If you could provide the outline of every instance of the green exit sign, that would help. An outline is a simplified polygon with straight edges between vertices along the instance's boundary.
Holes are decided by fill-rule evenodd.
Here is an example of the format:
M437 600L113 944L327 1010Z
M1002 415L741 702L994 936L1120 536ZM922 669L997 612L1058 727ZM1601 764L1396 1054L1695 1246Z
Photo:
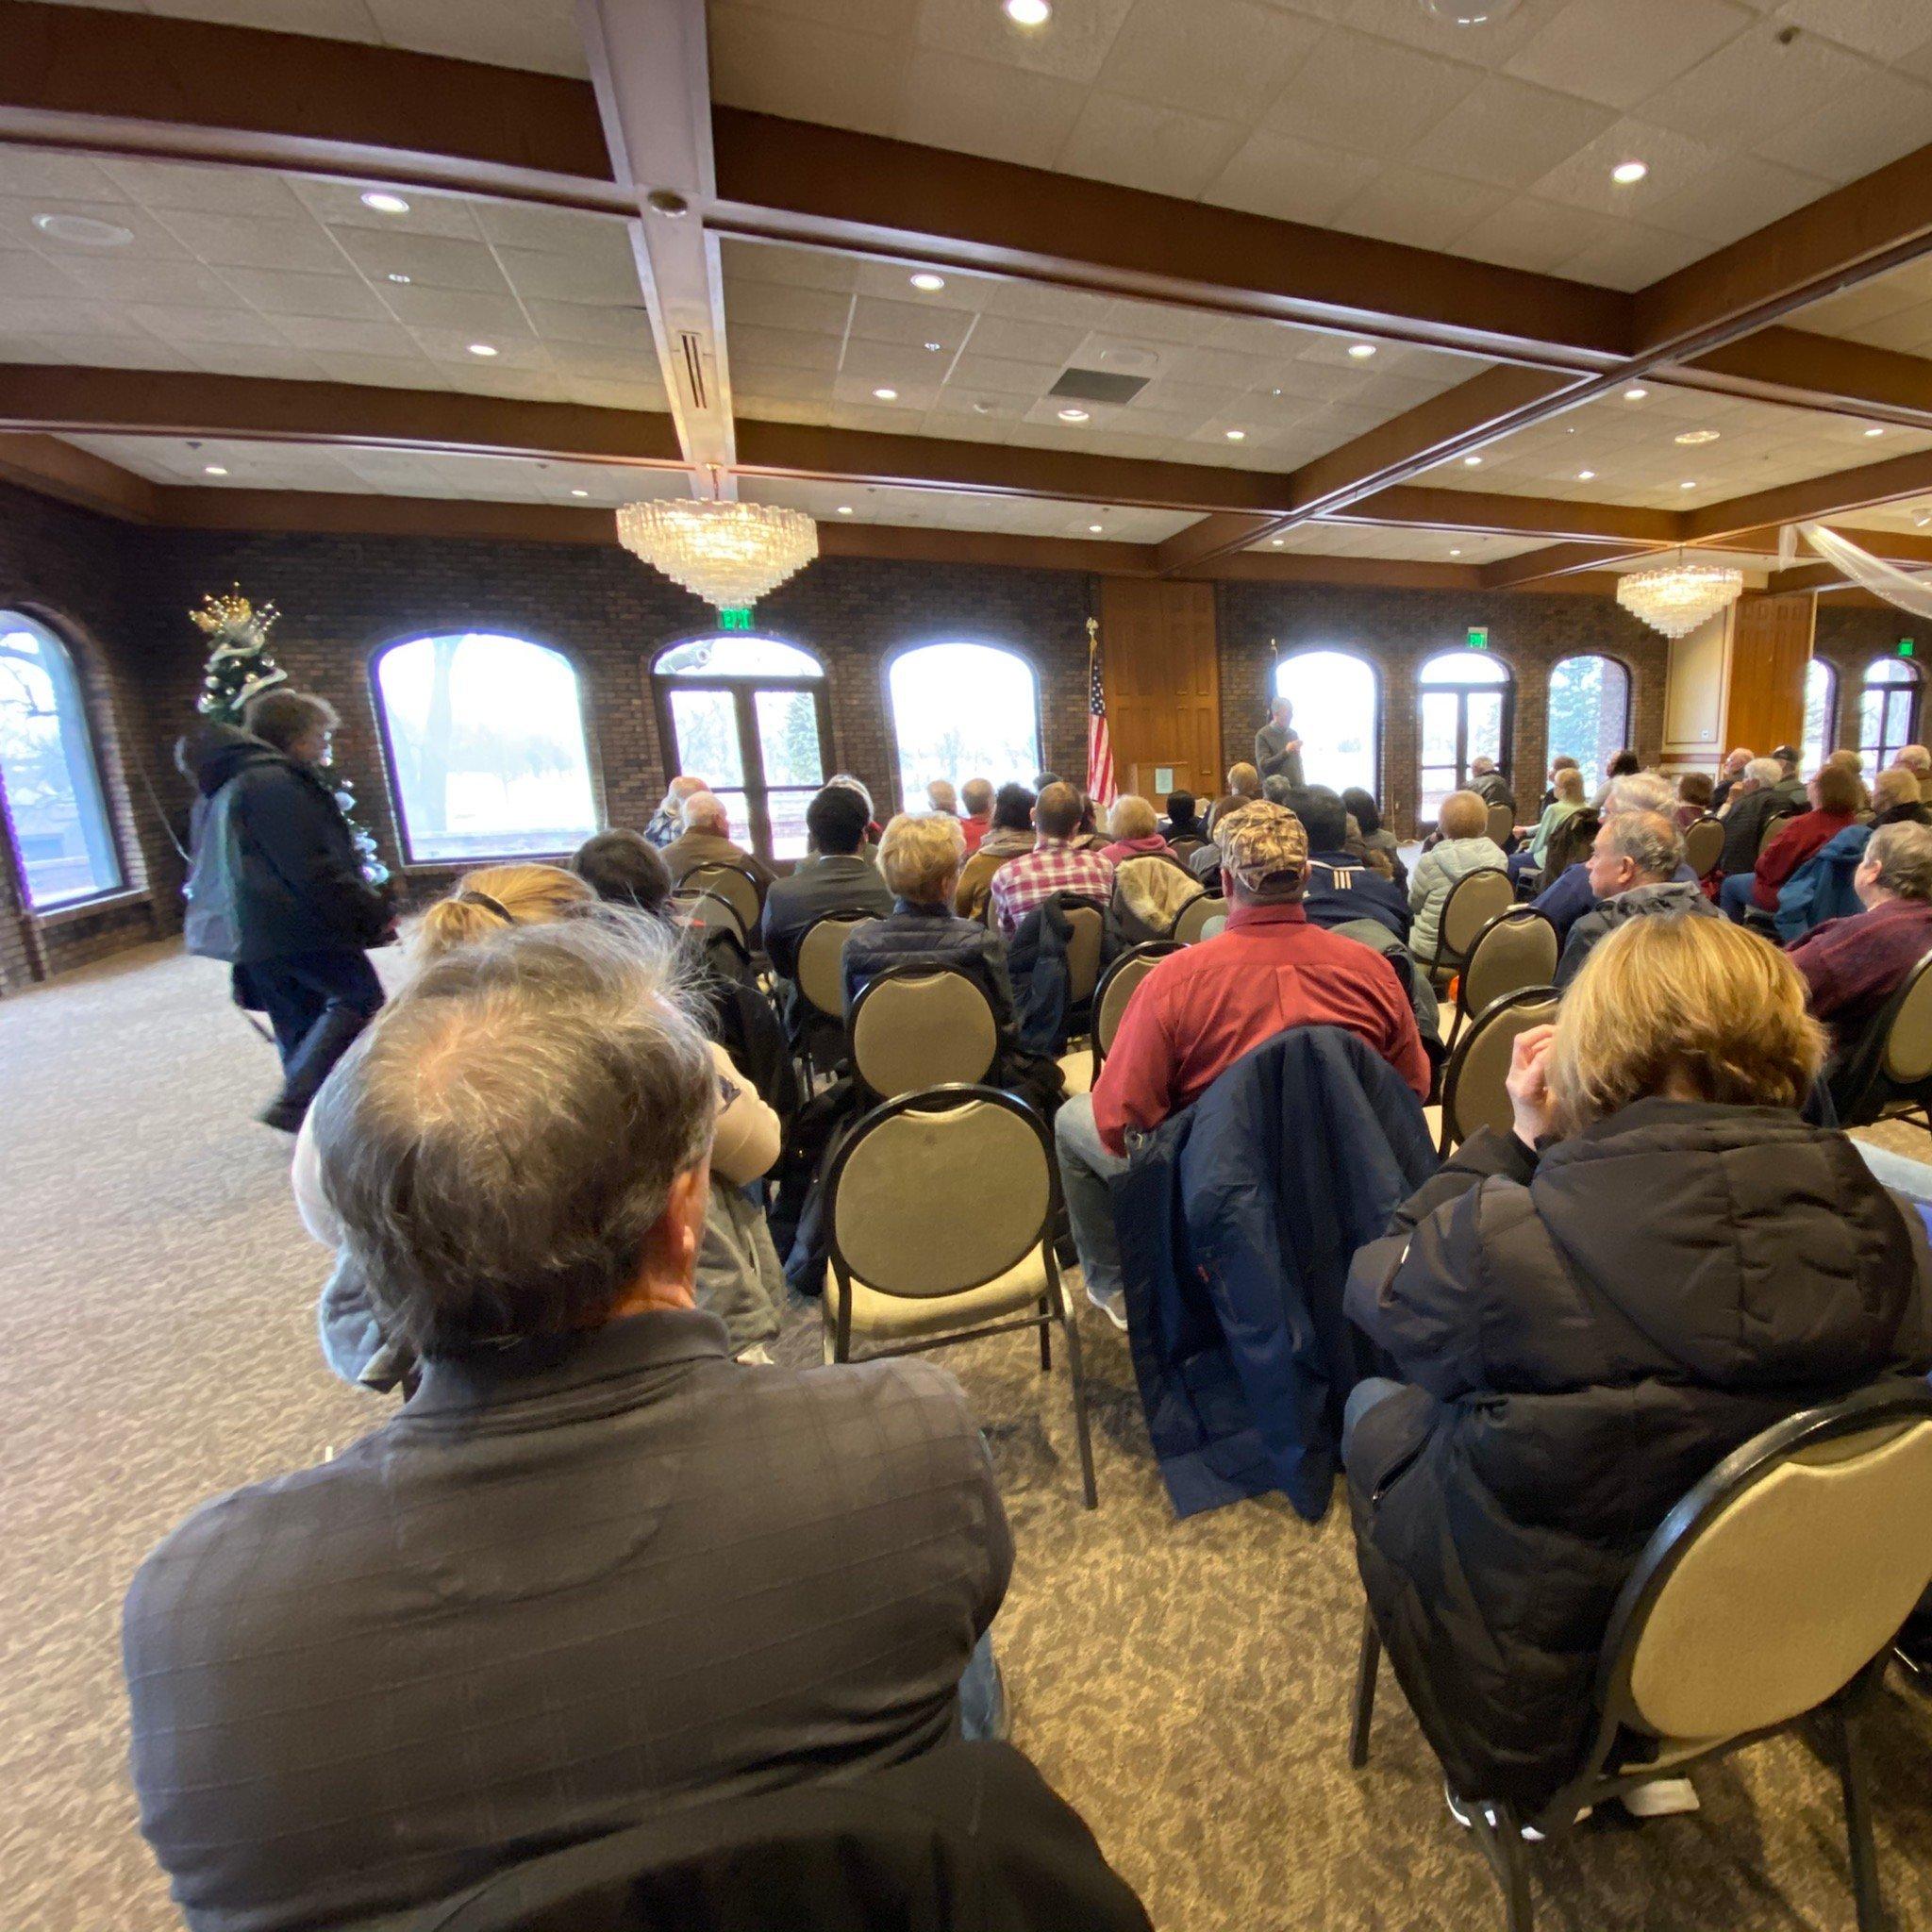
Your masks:
M1488 650L1490 646L1490 635L1487 627L1470 626L1467 632L1467 647L1473 650Z
M1897 653L1900 657L1908 658L1915 656L1915 640L1908 638L1902 638L1897 644Z
M738 631L748 632L753 629L753 611L750 607L732 608L721 608L720 615L721 628L725 631Z

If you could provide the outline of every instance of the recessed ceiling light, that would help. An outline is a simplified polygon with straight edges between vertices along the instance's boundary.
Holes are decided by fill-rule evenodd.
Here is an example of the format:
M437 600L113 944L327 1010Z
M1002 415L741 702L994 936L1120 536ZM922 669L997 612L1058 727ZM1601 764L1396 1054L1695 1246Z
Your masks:
M853 507L848 505L840 505L836 513L846 516L854 514Z
M487 358L495 357L501 352L495 345L485 342L474 342L468 345L468 352L474 356Z
M42 233L55 240L82 246L108 247L125 245L133 240L132 231L126 227L90 217L65 213L42 213L32 216L32 225Z
M1471 455L1462 459L1464 467L1480 467L1484 459L1480 456Z
M1285 542L1285 539L1277 538L1271 541L1271 547L1283 547Z
M1090 533L1096 534L1101 534L1104 528L1103 525L1095 522L1088 526Z
M910 280L912 286L921 291L929 292L941 291L945 287L945 278L939 274L930 272L920 272L911 275Z
M1084 423L1090 420L1090 411L1075 408L1065 408L1058 410L1058 418L1063 422L1074 424Z
M973 412L977 415L986 416L994 413L993 406L983 401L975 401L972 406Z
M1641 401L1646 398L1648 391L1641 387L1632 387L1623 391L1623 399L1629 402Z
M1271 396L1277 398L1281 397L1284 392L1280 387L1271 388Z
M361 204L375 211L393 215L406 214L409 209L409 203L403 197L392 192L373 191L363 192L359 197Z
M1693 480L1687 480L1680 483L1680 489L1685 490L1693 490L1698 487L1697 483Z
M1591 470L1587 469L1577 472L1577 480L1584 481L1593 480L1596 473Z
M1015 24L1024 27L1037 27L1044 25L1050 17L1052 8L1047 0L1004 0L1004 11Z
M1885 432L1883 427L1874 425L1865 429L1863 433L1868 438L1877 438L1882 436Z
M1240 441L1245 440L1246 431L1240 428L1230 428L1224 432L1225 440L1232 441Z
M929 353L940 353L942 345L937 341L928 341L924 343L924 350Z
M1461 551L1459 547L1452 547L1447 554L1452 558L1460 557Z
M386 277L391 284L409 285L413 278L406 273L390 272Z
M577 498L587 498L590 492L586 489L575 488L571 491L572 496Z
M898 400L898 392L895 389L889 387L877 387L872 392L874 397L878 400L889 403Z
M1619 185L1632 185L1645 178L1649 171L1647 165L1640 160L1632 159L1622 162L1611 170L1611 179Z
M1687 446L1701 446L1720 440L1721 432L1707 428L1680 432L1674 440L1677 444Z
M205 474L211 476L225 476L229 475L228 469L223 466L211 464L205 466Z
M1350 345L1347 352L1353 359L1366 359L1374 357L1377 352L1377 345L1367 342L1357 342Z

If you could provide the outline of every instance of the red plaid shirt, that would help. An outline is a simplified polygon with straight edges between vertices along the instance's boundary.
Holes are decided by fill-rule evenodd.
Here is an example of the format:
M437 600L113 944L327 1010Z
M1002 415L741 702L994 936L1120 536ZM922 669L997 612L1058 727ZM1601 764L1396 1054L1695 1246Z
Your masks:
M1041 837L1033 851L1008 860L994 874L991 890L1000 932L1011 938L1025 914L1057 893L1067 892L1105 903L1111 895L1115 866L1098 851L1074 846L1067 841Z

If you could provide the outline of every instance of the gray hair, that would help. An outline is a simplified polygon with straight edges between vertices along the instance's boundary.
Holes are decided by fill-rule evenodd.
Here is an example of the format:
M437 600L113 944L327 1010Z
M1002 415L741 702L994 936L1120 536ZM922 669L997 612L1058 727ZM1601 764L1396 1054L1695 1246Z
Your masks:
M1932 901L1932 828L1907 821L1877 828L1868 842L1864 857L1865 862L1876 865L1875 887L1880 891L1897 898L1922 902Z
M957 814L958 799L952 781L941 778L930 781L925 789L931 810Z
M507 930L488 945L462 949L425 970L365 1033L325 1083L313 1113L324 1187L386 1334L427 1357L595 1325L639 1277L648 1234L663 1216L674 1181L706 1158L714 1128L716 1079L710 1048L693 1014L674 936L657 920L605 906L568 923Z
M1742 779L1756 782L1759 787L1768 789L1780 783L1784 776L1783 764L1773 757L1753 758L1745 766L1741 775Z
M1604 834L1608 852L1629 859L1647 880L1661 883L1672 879L1684 860L1683 841L1672 819L1652 811L1624 809L1605 823Z
M1603 815L1606 819L1628 812L1647 812L1669 816L1676 803L1677 795L1673 782L1657 772L1639 772L1621 775L1609 781L1606 789Z
M1912 771L1922 776L1932 775L1932 749L1917 744L1909 744L1901 748L1897 754L1894 761L1897 765Z
M729 821L728 809L718 796L708 790L700 790L685 798L682 812L682 825L688 830L708 825L723 831L728 828Z

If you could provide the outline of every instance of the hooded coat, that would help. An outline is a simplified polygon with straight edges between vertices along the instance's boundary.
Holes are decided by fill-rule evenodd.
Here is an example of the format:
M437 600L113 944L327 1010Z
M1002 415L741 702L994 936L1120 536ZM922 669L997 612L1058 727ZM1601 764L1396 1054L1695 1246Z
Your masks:
M232 726L209 725L188 748L198 790L183 937L190 952L243 965L324 949L360 949L381 939L390 920L386 901L365 879L347 823L322 775L264 741Z
M1554 984L1565 989L1575 976L1591 949L1611 931L1634 918L1662 916L1720 916L1718 908L1695 883L1677 879L1640 885L1599 902L1571 926L1557 970Z
M1578 1768L1591 1735L1593 1674L1613 1604L1645 1541L1678 1500L1729 1453L1772 1424L1892 1374L1922 1375L1932 1363L1932 1257L1922 1223L1879 1186L1849 1140L1786 1110L1644 1098L1534 1156L1515 1137L1481 1130L1396 1215L1390 1233L1356 1256L1344 1306L1409 1387L1365 1415L1350 1448L1349 1488L1361 1569L1375 1622L1410 1704L1459 1795L1541 1807Z

